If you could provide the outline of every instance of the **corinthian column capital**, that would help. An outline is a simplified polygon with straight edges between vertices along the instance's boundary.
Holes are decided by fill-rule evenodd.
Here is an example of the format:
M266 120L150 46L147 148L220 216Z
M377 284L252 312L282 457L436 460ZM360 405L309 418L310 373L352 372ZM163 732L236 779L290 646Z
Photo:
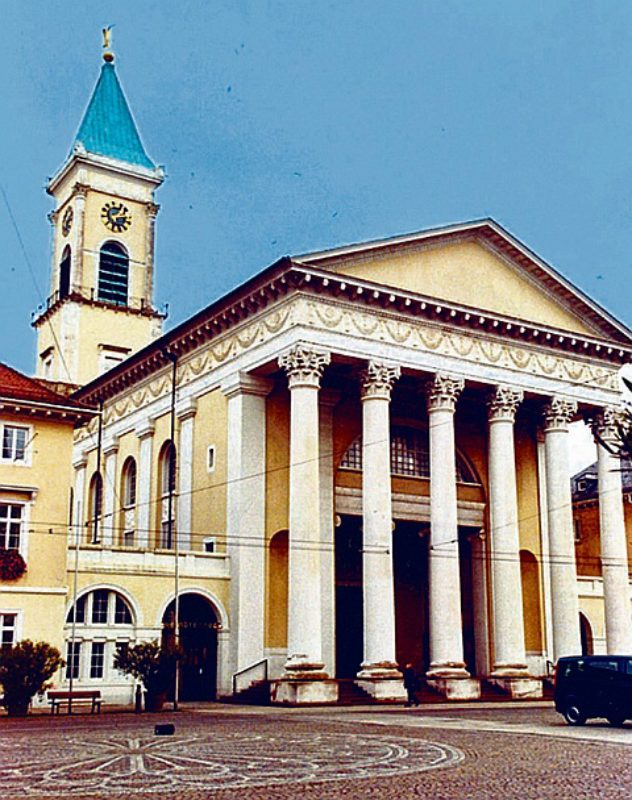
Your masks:
M464 379L444 373L437 373L425 383L425 389L429 411L438 410L446 410L454 412L458 398L463 390L464 386Z
M300 386L306 386L319 389L320 382L324 369L331 362L331 353L314 349L304 344L297 344L278 358L278 365L286 371L290 389Z
M361 395L362 399L371 398L381 398L389 400L392 388L396 380L400 377L401 371L399 366L378 362L370 361L365 369L360 373L361 389Z
M513 422L518 408L524 398L524 394L522 390L505 385L499 385L492 390L487 398L488 418L490 422L499 421L506 421Z
M577 403L555 395L543 408L544 430L566 430L568 425L577 411Z
M596 412L590 417L589 421L594 437L599 441L610 443L615 443L621 440L621 430L624 423L624 419L619 409L609 406L601 409Z

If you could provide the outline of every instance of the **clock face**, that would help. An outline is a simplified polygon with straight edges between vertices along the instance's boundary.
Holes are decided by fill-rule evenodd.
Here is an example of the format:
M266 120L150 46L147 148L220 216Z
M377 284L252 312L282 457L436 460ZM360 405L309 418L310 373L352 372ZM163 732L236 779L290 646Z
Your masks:
M62 220L62 233L64 237L68 235L72 227L73 219L73 208L69 206L64 213Z
M131 226L132 218L128 208L118 201L108 201L103 206L101 212L101 218L105 226L112 231L119 233L126 231Z

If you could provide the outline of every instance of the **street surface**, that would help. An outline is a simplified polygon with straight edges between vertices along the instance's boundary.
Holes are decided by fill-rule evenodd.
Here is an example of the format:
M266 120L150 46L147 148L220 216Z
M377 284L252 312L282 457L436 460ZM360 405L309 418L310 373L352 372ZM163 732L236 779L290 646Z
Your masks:
M434 800L520 798L539 800L616 800L632 797L632 723L618 730L597 719L580 728L568 727L547 703L524 705L443 705L416 709L363 707L326 709L275 709L212 704L189 707L182 711L137 715L127 712L52 717L38 713L22 721L0 717L0 789L2 800L17 798L65 798L98 800L102 798L212 800L264 798L314 800L334 798L430 798ZM154 724L174 723L175 736L155 736Z

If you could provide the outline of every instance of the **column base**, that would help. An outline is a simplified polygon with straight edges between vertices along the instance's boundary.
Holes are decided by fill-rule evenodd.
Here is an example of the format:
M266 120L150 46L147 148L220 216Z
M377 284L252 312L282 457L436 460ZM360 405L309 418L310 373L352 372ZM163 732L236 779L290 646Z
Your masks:
M476 678L471 678L467 670L463 669L464 675L454 675L447 677L443 677L432 674L432 670L426 674L426 682L430 688L441 694L448 700L478 700L481 695L481 682Z
M369 680L402 679L402 674L397 664L389 661L369 663L362 663L361 668L357 675L357 679L362 680Z
M398 678L391 677L387 678L357 679L354 683L377 701L406 701L407 695L403 685L401 673Z
M432 662L426 674L427 680L432 680L448 678L461 679L468 679L471 677L465 666L465 662Z
M270 686L270 702L275 705L296 705L335 704L338 699L338 685L336 681L312 679L306 680L296 680L289 677L271 681Z
M308 656L300 655L294 655L289 657L284 666L284 679L289 680L325 680L330 677L325 670L324 663L309 660Z
M542 698L543 694L543 684L541 679L533 678L529 676L497 676L493 673L489 679L489 683L497 687L512 699L535 699Z

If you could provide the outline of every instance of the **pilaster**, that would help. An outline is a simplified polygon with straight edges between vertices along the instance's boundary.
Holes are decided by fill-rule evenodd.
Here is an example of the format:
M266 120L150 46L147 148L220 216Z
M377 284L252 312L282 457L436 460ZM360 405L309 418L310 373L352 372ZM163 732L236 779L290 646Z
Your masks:
M221 389L227 399L228 431L227 454L227 544L231 567L231 648L230 661L233 674L262 660L264 652L265 583L265 557L266 551L265 526L266 417L266 397L273 385L270 381L237 371L223 383Z
M136 427L135 432L139 440L139 457L137 477L137 493L138 497L137 510L137 539L139 548L149 549L151 539L150 534L151 509L152 463L153 440L155 429L155 422L151 419L145 419Z
M176 416L179 422L178 453L178 474L177 517L178 523L176 531L179 551L192 550L191 529L192 515L193 463L195 418L197 411L197 399L190 397L185 397L176 404Z

